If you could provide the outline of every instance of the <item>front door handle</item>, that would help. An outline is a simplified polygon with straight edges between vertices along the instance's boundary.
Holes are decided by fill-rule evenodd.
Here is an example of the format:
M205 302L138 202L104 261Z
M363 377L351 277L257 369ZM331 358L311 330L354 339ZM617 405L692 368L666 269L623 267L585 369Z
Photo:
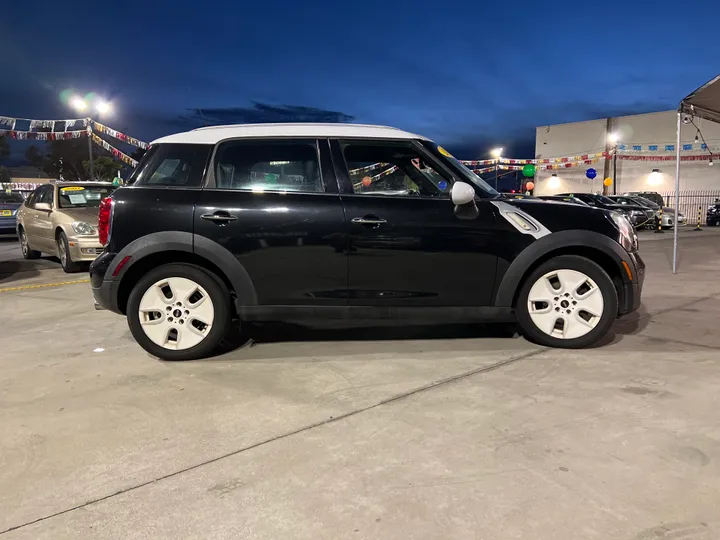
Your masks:
M387 221L381 218L374 216L367 216L363 217L358 217L352 218L351 222L355 224L367 225L371 225L375 226L388 223Z
M215 222L221 224L236 221L237 217L232 215L227 212L222 211L218 211L212 214L205 214L201 215L201 218L206 220Z

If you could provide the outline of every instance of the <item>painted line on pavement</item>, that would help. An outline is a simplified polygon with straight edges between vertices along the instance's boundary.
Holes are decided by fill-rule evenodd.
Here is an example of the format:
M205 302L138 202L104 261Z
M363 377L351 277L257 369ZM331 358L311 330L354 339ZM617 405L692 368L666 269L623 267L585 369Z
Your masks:
M82 279L82 280L59 282L54 283L44 284L27 285L14 287L0 288L0 293L15 291L29 290L42 288L57 287L61 286L74 284L89 283L91 279Z

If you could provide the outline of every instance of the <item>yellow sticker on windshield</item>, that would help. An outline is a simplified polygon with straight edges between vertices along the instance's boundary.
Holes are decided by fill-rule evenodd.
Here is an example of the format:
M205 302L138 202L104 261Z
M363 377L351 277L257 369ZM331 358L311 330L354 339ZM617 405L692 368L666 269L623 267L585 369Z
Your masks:
M81 191L85 189L84 187L78 186L71 186L67 187L63 187L62 186L61 191L65 192L68 191Z
M449 152L442 147L440 146L437 147L438 150L443 156L451 158L453 157Z

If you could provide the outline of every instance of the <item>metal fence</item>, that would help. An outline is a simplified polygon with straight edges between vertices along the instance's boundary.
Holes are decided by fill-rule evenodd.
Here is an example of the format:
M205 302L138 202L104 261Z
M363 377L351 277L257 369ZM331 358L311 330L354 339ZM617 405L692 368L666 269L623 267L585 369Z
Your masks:
M703 191L681 191L679 195L679 211L685 215L687 219L687 223L695 225L698 221L698 212L700 211L701 224L706 224L707 211L708 207L714 205L716 200L720 198L720 190L705 190ZM675 208L675 191L670 192L659 192L665 202L665 206Z

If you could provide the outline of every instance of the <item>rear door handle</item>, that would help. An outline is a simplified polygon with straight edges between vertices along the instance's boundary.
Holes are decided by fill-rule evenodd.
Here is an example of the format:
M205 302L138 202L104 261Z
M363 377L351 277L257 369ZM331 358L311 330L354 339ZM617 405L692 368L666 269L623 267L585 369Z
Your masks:
M387 221L381 218L374 216L366 216L364 217L358 217L352 218L351 222L355 224L368 225L378 225L387 223Z
M201 215L201 218L206 220L215 222L221 224L236 221L237 217L223 211L218 211L212 214L205 214Z

